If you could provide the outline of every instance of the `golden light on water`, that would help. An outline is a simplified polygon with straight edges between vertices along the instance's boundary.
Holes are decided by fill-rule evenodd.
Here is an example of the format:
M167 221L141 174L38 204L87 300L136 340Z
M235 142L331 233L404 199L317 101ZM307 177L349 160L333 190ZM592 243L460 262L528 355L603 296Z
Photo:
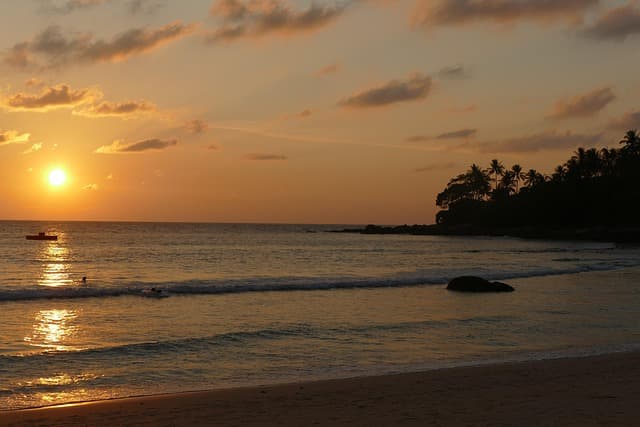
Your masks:
M40 255L43 262L41 276L37 283L42 286L57 287L71 285L73 282L70 277L69 266L69 249L56 243L50 243L42 248Z
M66 182L67 178L66 174L62 169L56 168L49 173L48 180L51 185L55 187L57 187L61 186Z
M24 337L24 341L35 347L39 347L48 351L68 351L76 348L67 343L78 333L77 319L79 314L76 310L58 309L50 309L48 310L41 310L36 313L34 321L33 330L30 336Z

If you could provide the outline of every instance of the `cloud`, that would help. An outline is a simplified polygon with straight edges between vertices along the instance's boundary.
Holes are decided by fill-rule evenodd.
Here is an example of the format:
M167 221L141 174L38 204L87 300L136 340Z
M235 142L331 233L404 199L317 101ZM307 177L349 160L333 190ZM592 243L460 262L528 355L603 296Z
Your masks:
M30 137L30 133L20 133L14 130L1 131L0 129L0 146L4 145L25 143L29 141Z
M62 2L51 0L40 0L42 10L49 13L66 14L100 5L111 1L113 0L68 0L59 4Z
M194 119L187 122L184 127L189 133L196 134L200 134L204 133L208 131L210 127L208 123L204 121L198 119Z
M406 138L405 142L425 142L435 140L443 140L460 139L464 139L473 137L477 134L478 130L474 128L472 129L467 128L463 129L444 133L442 133L436 136L418 135Z
M598 39L605 40L613 40L622 41L632 35L640 33L640 10L632 3L627 5L612 9L600 17L590 26L586 27L583 31L584 35Z
M438 77L444 79L465 79L470 77L470 71L462 65L458 64L459 65L455 65L442 68L437 74Z
M97 191L99 188L98 184L89 184L82 187L80 188L83 190L93 191Z
M293 119L302 119L310 117L313 113L314 112L310 109L305 109L301 111L293 114L289 114L282 116L283 121L284 120Z
M252 153L251 153L251 154L246 154L245 159L250 160L260 161L281 160L287 160L287 157L283 155L275 154Z
M574 147L597 144L601 139L603 134L578 134L567 131L563 133L553 130L522 137L508 139L496 142L472 145L467 143L459 148L471 148L481 152L504 153L528 153L552 150L562 150Z
M458 164L454 162L444 162L442 163L434 163L427 165L423 167L416 168L415 171L420 173L423 172L429 172L437 170L442 170L451 169L458 166Z
M441 0L437 1L431 0L419 0L412 16L414 26L427 29L439 26L452 26L477 23L478 22L503 23L510 23L520 21L536 20L540 21L563 20L574 21L581 19L587 9L598 4L600 0Z
M24 151L23 150L23 154L28 154L40 151L42 148L43 144L41 143L34 143L30 148Z
M427 97L432 85L432 79L420 73L414 73L406 80L393 80L389 82L354 94L339 102L338 105L345 107L354 108L381 107L396 103L421 100Z
M477 133L477 129L471 129L468 128L455 131L440 134L435 138L441 140L450 139L454 139L467 138L474 137Z
M67 84L62 84L51 87L45 89L38 94L29 94L19 93L9 96L3 100L4 107L12 111L36 111L43 112L57 109L70 108L93 101L103 95L99 91L92 89L81 89L77 90L71 89Z
M73 63L86 63L115 62L122 61L134 56L149 52L171 42L179 39L193 32L196 25L186 25L177 21L155 29L143 28L132 29L119 34L109 40L97 39L91 34L85 33L74 33L66 35L59 26L50 26L35 36L32 40L16 44L6 52L3 59L5 63L17 68L26 68L31 66L60 67Z
M348 4L331 6L320 5L312 3L307 10L299 11L294 10L283 0L255 0L243 2L242 0L216 0L210 10L210 14L220 20L222 24L219 28L207 34L206 39L209 43L228 42L243 38L259 38L272 35L289 36L317 31L329 25L342 15Z
M621 117L617 119L611 120L608 125L608 128L616 130L623 130L623 131L635 129L637 130L640 129L640 110L635 111L630 111L626 113Z
M325 76L336 73L340 70L341 66L337 63L333 63L326 66L317 71L316 75L321 76Z
M219 148L218 146L214 144L211 144L205 147L207 148L205 149L210 150L218 150Z
M119 103L115 102L104 101L88 105L83 108L78 110L74 110L73 114L89 117L113 117L130 118L144 114L151 113L157 111L157 107L153 104L144 100L138 101L128 101Z
M152 150L162 150L177 145L177 140L162 140L156 138L152 139L149 139L130 144L126 144L119 140L113 141L110 145L102 146L95 150L96 153L107 154L140 152Z
M62 14L67 14L114 2L114 0L68 0L63 2L52 0L39 0L41 4L41 8L45 13ZM165 5L165 1L155 0L130 0L126 2L126 9L132 14L152 13L159 8Z
M31 79L26 80L24 84L26 88L33 88L38 89L44 86L45 85L43 81L41 79L37 78L29 78Z
M586 117L594 115L604 108L616 98L611 88L605 87L591 91L585 94L576 96L571 98L557 101L552 111L548 114L547 118L556 119L565 119L577 117Z

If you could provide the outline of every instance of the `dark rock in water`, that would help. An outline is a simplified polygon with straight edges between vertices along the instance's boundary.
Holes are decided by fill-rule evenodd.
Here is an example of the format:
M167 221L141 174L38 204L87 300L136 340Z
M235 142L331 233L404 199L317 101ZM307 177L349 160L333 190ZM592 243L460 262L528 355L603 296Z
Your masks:
M469 292L511 292L515 289L509 285L499 282L491 282L479 277L473 276L462 276L452 279L448 284L447 289L452 291Z

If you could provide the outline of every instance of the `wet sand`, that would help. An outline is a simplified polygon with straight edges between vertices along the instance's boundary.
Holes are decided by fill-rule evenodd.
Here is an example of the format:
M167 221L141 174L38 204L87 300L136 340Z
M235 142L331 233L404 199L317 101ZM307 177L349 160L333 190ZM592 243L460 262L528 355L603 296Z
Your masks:
M388 426L633 426L640 420L640 351L600 356L514 363L475 367L464 367L414 373L292 384L130 398L16 411L0 412L0 426L259 426L270 425L293 426L335 425Z

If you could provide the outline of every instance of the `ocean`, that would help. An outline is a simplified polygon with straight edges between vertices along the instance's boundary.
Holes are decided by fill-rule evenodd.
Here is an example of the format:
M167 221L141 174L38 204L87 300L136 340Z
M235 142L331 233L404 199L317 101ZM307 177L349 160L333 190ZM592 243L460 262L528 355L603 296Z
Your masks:
M640 348L640 246L620 246L610 243L527 240L505 237L472 237L365 235L326 232L345 227L337 225L290 225L70 222L20 222L0 221L0 409L13 409L107 398L434 369L453 366L626 351ZM453 277L469 274L505 281L516 287L515 293L471 295L445 291L445 283ZM59 236L58 241L29 241L24 236L43 231Z

